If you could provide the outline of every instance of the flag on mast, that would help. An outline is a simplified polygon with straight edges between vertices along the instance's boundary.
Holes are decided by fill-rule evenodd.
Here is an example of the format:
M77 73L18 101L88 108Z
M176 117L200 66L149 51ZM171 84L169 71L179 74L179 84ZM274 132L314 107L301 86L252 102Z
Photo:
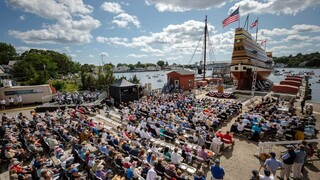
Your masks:
M261 41L261 46L265 44L266 44L267 40L266 38L265 40Z
M222 24L223 28L229 24L239 20L240 15L239 14L239 6L237 9L233 11L234 12L230 14L227 18L222 21Z
M256 20L250 25L250 29L251 29L256 26L258 25L258 19Z

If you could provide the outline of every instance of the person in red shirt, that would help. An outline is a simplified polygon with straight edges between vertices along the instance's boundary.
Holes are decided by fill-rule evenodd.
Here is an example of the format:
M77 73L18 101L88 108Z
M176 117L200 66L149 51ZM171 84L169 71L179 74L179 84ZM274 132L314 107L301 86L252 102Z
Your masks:
M222 135L222 141L227 144L231 144L231 142L233 146L234 144L234 140L233 142L232 136L228 130L226 133L227 134Z
M20 167L20 163L19 161L15 161L10 168L11 171L14 171L19 174L23 174L30 173L31 169L30 171L30 168L25 168L21 166Z
M215 134L218 138L219 136L222 141L223 133L222 135L221 130L217 131Z

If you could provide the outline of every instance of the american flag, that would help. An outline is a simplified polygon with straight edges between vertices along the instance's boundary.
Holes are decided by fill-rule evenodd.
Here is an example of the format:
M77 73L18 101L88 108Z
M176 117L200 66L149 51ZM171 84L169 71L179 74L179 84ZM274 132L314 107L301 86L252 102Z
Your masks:
M261 46L265 44L266 44L267 40L266 38L265 40L261 41Z
M222 24L223 28L229 24L239 20L239 15L240 17L239 12L239 6L236 10L225 19L222 21Z
M251 29L256 26L258 25L258 19L256 20L250 25L250 29Z

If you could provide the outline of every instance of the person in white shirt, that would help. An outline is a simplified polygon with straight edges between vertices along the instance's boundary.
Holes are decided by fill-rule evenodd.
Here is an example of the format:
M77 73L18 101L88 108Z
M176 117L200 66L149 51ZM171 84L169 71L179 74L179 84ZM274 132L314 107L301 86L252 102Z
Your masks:
M139 124L135 129L134 131L136 134L140 134L141 125Z
M215 154L216 152L216 154L220 152L221 145L223 144L223 143L219 137L215 136L212 140L211 147L210 145L210 150L212 150Z
M102 138L105 140L106 140L108 133L107 135L107 130L105 129L102 134Z
M22 97L19 95L17 95L17 102L19 107L23 107L22 101Z
M142 127L139 133L141 138L144 138L142 139L146 138L145 135L145 129L143 128Z
M260 174L259 173L260 180L274 180L274 178L273 174L270 174L272 173L268 170L264 170L264 175Z
M179 154L178 153L178 148L175 148L173 153L171 155L171 163L175 164L175 165L179 164L183 161L183 157Z
M5 110L6 102L5 98L4 100L3 98L0 102L1 106L1 110Z
M238 124L237 128L238 132L243 132L244 130L244 124L241 122L236 123Z
M153 166L149 166L150 169L149 170L147 174L146 180L155 180L157 176L157 174L154 169Z
M8 101L10 105L10 107L13 107L14 105L14 99L11 97L9 97Z

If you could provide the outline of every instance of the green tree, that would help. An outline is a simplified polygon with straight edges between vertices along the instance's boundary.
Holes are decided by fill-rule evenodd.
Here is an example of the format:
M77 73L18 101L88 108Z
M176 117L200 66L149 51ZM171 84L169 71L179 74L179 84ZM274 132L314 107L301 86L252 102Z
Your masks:
M169 66L168 62L166 60L165 65L165 66Z
M159 60L156 64L162 68L164 68L162 67L166 64L165 63L163 60Z
M9 64L7 63L11 60L16 60L16 59L18 56L17 52L16 54L16 49L10 44L5 43L1 42L0 43L0 65L3 64Z
M128 81L133 83L136 84L140 84L140 79L136 76L138 75L134 74L133 77L128 80Z

